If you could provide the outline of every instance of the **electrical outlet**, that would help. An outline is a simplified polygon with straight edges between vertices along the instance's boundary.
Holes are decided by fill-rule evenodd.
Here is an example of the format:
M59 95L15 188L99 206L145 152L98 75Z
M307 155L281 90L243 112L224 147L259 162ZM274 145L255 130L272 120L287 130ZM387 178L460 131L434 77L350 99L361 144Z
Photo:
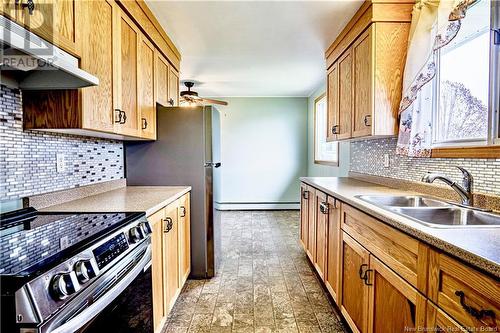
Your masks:
M391 165L390 164L389 154L384 154L384 167L387 168Z
M56 156L56 172L59 173L64 173L66 170L66 161L65 154L61 153L57 153Z

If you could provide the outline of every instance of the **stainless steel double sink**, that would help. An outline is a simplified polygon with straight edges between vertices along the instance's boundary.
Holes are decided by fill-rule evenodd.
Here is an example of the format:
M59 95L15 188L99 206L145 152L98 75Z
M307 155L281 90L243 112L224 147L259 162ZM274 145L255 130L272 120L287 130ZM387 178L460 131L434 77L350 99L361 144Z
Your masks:
M500 226L500 215L471 208L463 207L458 205L435 199L422 196L408 196L358 195L357 197L369 203L411 219L426 226L438 228L482 228L487 227L492 228Z

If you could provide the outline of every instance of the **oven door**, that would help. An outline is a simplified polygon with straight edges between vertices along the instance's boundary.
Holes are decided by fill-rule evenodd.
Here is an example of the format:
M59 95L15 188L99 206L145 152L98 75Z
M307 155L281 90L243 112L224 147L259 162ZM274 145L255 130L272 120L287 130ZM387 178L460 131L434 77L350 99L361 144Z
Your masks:
M56 333L83 332L88 333L101 332L153 332L152 311L151 249L150 239L148 239L100 277L80 295L79 295L60 312L46 324L42 326L42 333Z

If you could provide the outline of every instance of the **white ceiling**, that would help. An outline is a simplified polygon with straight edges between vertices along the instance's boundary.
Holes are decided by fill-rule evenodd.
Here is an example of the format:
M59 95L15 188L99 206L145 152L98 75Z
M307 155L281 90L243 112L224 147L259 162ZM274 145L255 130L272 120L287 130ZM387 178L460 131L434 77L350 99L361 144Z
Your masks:
M147 0L148 5L181 53L181 80L192 79L201 83L194 88L203 96L309 96L325 77L324 52L360 6L362 0L304 1L185 1Z

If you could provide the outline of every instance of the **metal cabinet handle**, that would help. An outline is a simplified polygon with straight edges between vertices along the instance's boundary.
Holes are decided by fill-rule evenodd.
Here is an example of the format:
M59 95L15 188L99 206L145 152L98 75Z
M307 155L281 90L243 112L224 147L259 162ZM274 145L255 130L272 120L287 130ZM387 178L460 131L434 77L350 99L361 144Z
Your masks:
M333 125L331 131L332 129L332 134L339 134L339 125Z
M115 116L115 121L113 122L121 124L122 122L122 111L119 109L115 109L114 111L118 113L118 119L117 121Z
M302 198L306 200L309 198L309 192L310 191L304 190L302 194Z
M148 123L146 118L142 118L142 123L143 121L142 128L143 130L147 128L148 124Z
M364 120L364 125L368 127L371 126L371 115L365 115Z
M364 272L364 268L366 267L367 269L368 265L369 264L362 264L359 269L359 278L363 280L364 278L365 273Z
M365 285L370 286L374 284L367 281L369 281L369 273L374 271L371 269L367 269L364 274L363 278Z
M122 118L122 122L119 123L121 124L125 124L127 119L127 117L125 111L122 111L121 109L121 113L123 114Z
M320 210L320 212L324 214L328 214L329 210L329 207L327 202L321 202L319 206Z
M180 207L181 210L180 217L185 217L186 215L186 208L183 206Z
M172 106L174 106L174 102L175 103L173 98L170 98L168 101L168 103Z
M468 313L478 320L480 320L485 317L490 317L495 318L495 314L493 310L485 310L483 309L479 310L465 303L465 293L462 291L455 291L455 295L459 296L460 298L460 303L463 309Z
M27 0L27 2L22 4L20 0L16 0L16 5L19 5L20 2L21 4L22 9L28 8L29 15L33 15L35 8L35 4L33 0Z
M171 218L169 217L168 217L164 220L166 223L166 227L165 225L164 233L167 233L171 230L173 226L173 222Z

